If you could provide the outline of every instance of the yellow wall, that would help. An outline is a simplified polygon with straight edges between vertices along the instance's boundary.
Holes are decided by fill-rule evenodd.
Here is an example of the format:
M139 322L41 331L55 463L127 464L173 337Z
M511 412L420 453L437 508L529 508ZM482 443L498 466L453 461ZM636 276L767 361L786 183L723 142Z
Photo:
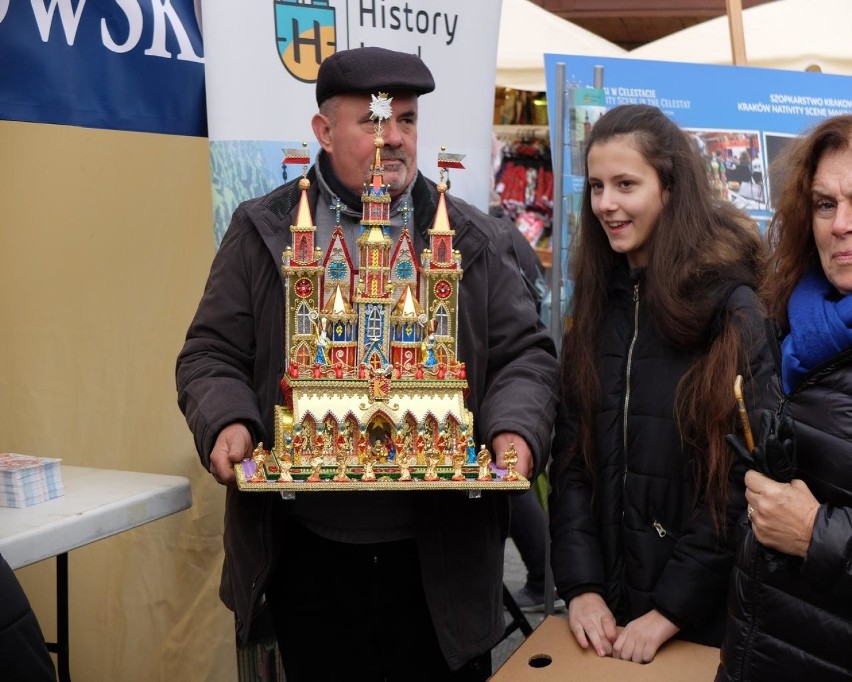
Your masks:
M224 491L201 469L187 428L175 401L174 364L187 327L199 299L213 254L213 243L207 139L0 121L0 320L0 450L59 457L67 464L188 476L192 484L193 504L191 509L69 553L70 583L71 675L74 680L138 682L186 680L234 681L237 677L232 616L218 600ZM48 639L55 638L54 565L52 559L17 571Z

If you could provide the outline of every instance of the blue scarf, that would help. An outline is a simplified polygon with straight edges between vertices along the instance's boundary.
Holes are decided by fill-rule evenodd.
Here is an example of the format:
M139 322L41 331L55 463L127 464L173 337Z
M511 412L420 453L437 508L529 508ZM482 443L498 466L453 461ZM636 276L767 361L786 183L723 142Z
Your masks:
M791 331L782 342L781 372L784 390L789 394L806 374L816 366L852 346L852 295L840 297L837 291L826 278L821 267L809 269L793 290L788 305L788 314Z

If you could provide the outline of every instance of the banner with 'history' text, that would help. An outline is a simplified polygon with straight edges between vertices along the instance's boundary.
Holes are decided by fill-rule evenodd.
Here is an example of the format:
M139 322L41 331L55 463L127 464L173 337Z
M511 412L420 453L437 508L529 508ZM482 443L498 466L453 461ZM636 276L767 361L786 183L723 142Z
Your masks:
M465 154L464 170L451 170L451 192L485 210L488 203L493 107L500 0L247 0L238 3L204 0L202 6L216 244L220 241L238 201L267 192L283 182L282 149L298 147L307 141L313 160L318 150L309 122L316 111L315 84L319 64L333 52L361 46L379 46L420 55L435 76L436 91L420 98L418 128L418 166L425 175L437 180L437 156L443 146L448 152ZM290 174L299 169L291 165Z

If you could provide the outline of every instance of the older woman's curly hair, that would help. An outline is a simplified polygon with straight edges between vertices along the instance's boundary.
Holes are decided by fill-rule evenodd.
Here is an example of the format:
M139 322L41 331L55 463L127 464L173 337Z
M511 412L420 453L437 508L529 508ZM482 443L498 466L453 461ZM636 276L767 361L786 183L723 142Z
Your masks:
M852 115L844 115L828 119L817 125L808 134L789 143L772 163L770 173L772 179L774 212L768 231L768 237L772 249L767 277L762 290L770 314L778 323L782 331L789 331L787 308L791 293L808 268L819 261L812 228L813 204L813 180L819 162L826 153L847 150L852 142Z

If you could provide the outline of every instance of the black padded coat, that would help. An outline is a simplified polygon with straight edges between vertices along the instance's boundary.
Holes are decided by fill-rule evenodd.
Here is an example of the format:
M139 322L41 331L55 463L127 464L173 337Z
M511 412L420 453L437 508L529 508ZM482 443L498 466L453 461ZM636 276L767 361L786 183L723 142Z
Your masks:
M677 384L700 351L675 348L660 336L644 304L641 276L624 268L615 275L598 344L598 372L601 388L601 402L595 427L594 485L580 456L556 465L551 502L552 563L557 591L566 602L584 592L600 593L621 626L655 608L682 629L679 637L715 646L720 645L724 619L725 593L733 560L733 542L719 540L709 509L700 495L697 499L693 468L694 451L682 446L675 419L674 398ZM765 342L762 308L752 288L731 283L722 309L736 316L741 337L749 352L754 380L745 384L750 398L753 386L767 382L772 360ZM562 459L575 429L571 405L561 405L553 451L555 460ZM726 523L730 531L746 505L742 480L730 496Z
M797 437L798 474L821 504L816 517L812 538L805 559L786 556L760 546L744 519L740 529L743 536L736 553L736 566L732 576L725 638L717 681L796 681L831 682L852 680L852 347L812 370L789 395L784 394L778 375L772 381L774 408L794 419Z

